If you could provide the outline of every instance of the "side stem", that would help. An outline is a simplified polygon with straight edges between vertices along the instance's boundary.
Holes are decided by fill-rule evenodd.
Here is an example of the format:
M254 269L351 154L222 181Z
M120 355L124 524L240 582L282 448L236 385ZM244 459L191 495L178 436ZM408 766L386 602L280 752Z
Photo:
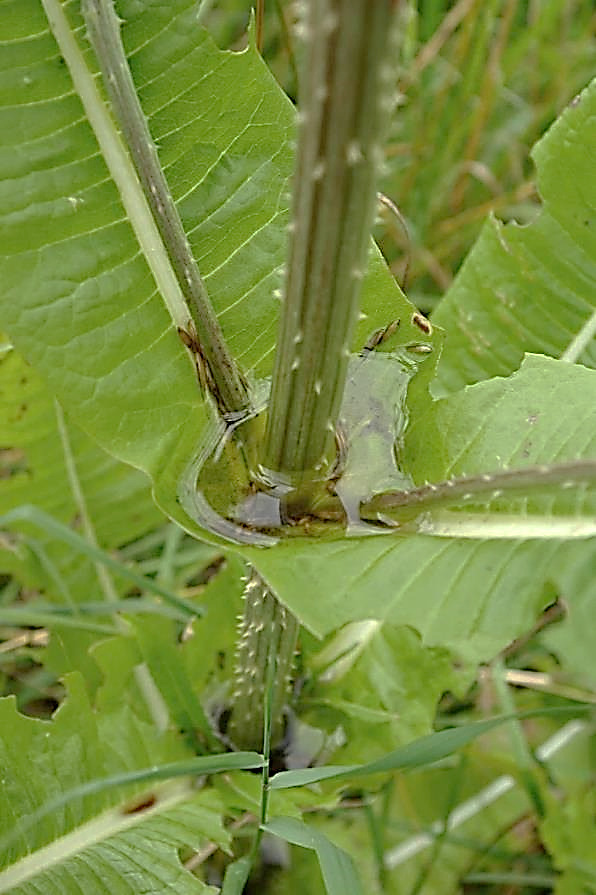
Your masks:
M211 304L160 163L157 152L138 98L121 39L120 23L111 0L83 0L82 7L90 41L98 59L104 84L110 100L116 121L121 130L142 188L187 305L198 336L198 344L190 340L193 349L199 353L201 362L206 366L204 381L222 415L233 414L249 409L250 403L247 385L226 343L220 326Z
M303 481L323 477L333 461L335 426L341 402L354 327L358 313L358 299L365 268L375 205L375 186L383 156L382 139L392 103L393 78L388 56L395 0L311 0L303 29L307 50L304 77L300 87L299 139L284 303L274 371L263 462L265 469Z

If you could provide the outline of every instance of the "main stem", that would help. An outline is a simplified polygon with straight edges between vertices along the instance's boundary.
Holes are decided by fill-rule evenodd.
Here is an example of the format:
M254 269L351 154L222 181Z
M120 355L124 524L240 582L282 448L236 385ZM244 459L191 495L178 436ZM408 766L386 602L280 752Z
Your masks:
M376 181L382 158L382 136L391 106L392 71L387 59L393 11L397 3L390 0L311 0L303 28L307 46L304 76L300 89L300 127L284 303L276 356L262 465L275 478L302 485L324 478L334 462L335 427L340 408L375 207ZM236 685L229 728L230 739L240 748L258 748L262 735L265 701L270 699L272 744L279 744L283 731L283 715L299 624L255 572L248 583L237 655ZM267 674L273 656L276 666L272 692L267 692Z
M239 629L236 656L235 690L232 700L232 712L227 733L234 745L240 749L258 749L263 741L264 722L267 706L270 720L270 741L275 746L282 741L284 730L284 710L288 701L294 655L299 625L296 619L278 600L254 568L249 575L244 595L244 610Z
M299 140L283 310L274 371L263 464L269 471L299 481L323 477L333 461L335 428L343 392L352 337L358 313L359 292L366 267L368 247L375 206L375 185L383 156L382 139L392 100L392 69L387 57L395 1L385 0L311 0L303 28L307 49L304 77L300 87Z

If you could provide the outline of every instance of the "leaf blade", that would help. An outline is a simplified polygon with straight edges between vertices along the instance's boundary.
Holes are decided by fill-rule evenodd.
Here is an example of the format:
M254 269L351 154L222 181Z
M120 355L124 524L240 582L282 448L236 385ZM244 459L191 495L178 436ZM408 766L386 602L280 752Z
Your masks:
M346 892L350 895L362 895L363 890L350 855L342 849L336 846L323 834L313 828L294 818L278 817L263 825L263 829L293 844L314 850L318 858L326 890L329 895L341 895Z
M523 718L554 714L577 713L577 708L565 709L538 709L514 715L507 715L450 728L424 736L366 764L346 766L326 766L285 771L279 772L271 778L270 785L274 790L306 785L327 780L351 780L363 776L399 770L411 770L439 761L493 729L515 718Z
M194 846L202 838L229 848L229 837L223 827L218 800L183 781L159 784L171 774L183 777L198 771L263 763L260 755L240 757L230 754L196 759L176 735L156 733L152 727L139 720L127 705L101 714L91 708L81 676L76 672L67 677L68 695L50 722L19 715L12 697L1 700L0 755L4 773L0 796L0 815L11 822L3 830L0 854L0 891L26 893L33 885L44 891L51 887L70 894L77 879L84 880L83 890L100 895L108 887L115 893L130 892L129 880L135 879L138 890L158 892L177 882L176 891L192 894L212 891L182 868L177 850L184 845ZM147 861L139 864L139 855L146 855Z

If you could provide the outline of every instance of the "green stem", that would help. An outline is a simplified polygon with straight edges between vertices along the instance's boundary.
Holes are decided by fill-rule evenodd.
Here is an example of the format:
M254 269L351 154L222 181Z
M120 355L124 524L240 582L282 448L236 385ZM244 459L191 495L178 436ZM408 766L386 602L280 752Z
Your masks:
M266 692L264 702L263 735L262 739L263 763L261 783L261 800L259 824L256 831L250 855L250 865L254 866L258 858L263 832L263 827L267 822L270 791L270 770L273 696L275 688L276 670L277 661L275 656L270 652L268 658L266 674Z
M181 291L188 305L198 338L196 344L192 334L187 344L197 355L206 368L204 381L222 415L235 414L249 408L250 403L247 385L230 352L210 301L175 204L167 184L149 128L138 98L121 39L120 23L111 0L83 0L82 7L89 37L99 63L104 84L112 105L114 116L121 130L142 188L165 248Z
M301 480L322 478L334 455L334 431L342 397L351 342L358 311L358 298L364 273L375 206L375 185L382 159L382 137L392 101L389 92L392 80L388 54L393 9L396 4L390 0L311 0L303 30L307 45L305 75L300 91L300 125L293 210L283 310L274 371L263 465L273 472Z
M438 509L442 507L470 505L485 500L504 498L526 497L530 494L538 494L542 491L546 494L592 486L596 483L596 460L588 459L537 466L531 466L471 476L464 476L419 486L408 490L383 492L362 503L360 509L361 518L365 521L390 521L393 517L396 522L403 522L420 514L425 510Z
M250 574L245 591L244 611L240 624L236 656L235 690L233 695L228 735L237 748L260 748L267 722L270 742L275 746L282 741L284 730L284 709L288 700L291 675L299 625L296 619L277 599L271 590L253 568Z

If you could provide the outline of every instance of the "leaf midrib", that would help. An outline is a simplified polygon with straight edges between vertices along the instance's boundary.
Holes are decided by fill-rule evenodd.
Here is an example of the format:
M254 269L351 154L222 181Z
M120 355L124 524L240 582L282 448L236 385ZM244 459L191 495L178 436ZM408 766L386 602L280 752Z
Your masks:
M188 784L176 784L175 788L169 785L167 794L161 795L154 807L138 812L124 813L120 806L107 811L24 857L0 872L0 893L7 892L42 873L48 873L52 868L85 851L91 847L172 808L189 798L190 793Z
M58 0L42 0L51 29L67 65L77 94L99 145L101 154L116 188L140 248L174 324L183 328L187 326L189 313L163 243L160 236L126 148L95 82L95 77L89 68L77 43L72 29Z
M570 342L565 350L560 356L560 360L572 363L576 363L593 338L596 337L596 308L590 317L586 321Z

